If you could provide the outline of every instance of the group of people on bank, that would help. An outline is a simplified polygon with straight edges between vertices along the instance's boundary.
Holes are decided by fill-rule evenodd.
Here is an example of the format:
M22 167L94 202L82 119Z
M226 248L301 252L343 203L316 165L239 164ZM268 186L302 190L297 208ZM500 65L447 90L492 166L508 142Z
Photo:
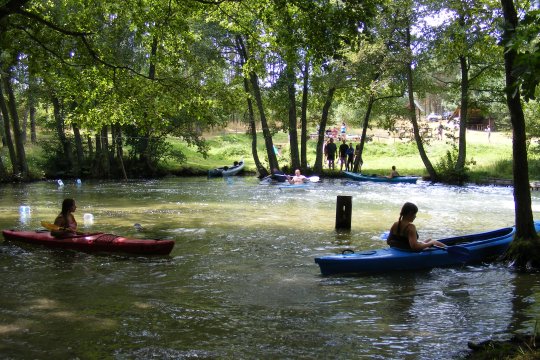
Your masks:
M343 137L342 142L338 148L333 138L329 138L325 144L323 149L324 155L328 163L328 169L335 169L335 162L338 157L340 164L340 171L342 171L345 166L345 171L353 171L354 162L355 158L360 155L360 144L357 144L355 148L352 143L347 144L345 137Z
M355 148L352 143L347 144L346 138L342 137L342 142L338 148L333 138L329 138L325 144L323 149L324 155L328 163L328 169L335 169L335 162L338 157L340 164L340 171L343 171L343 167L347 171L353 171L354 163L357 156L360 156L360 144L357 144ZM396 177L401 175L397 171L395 166L392 166L392 169L388 177L391 178Z

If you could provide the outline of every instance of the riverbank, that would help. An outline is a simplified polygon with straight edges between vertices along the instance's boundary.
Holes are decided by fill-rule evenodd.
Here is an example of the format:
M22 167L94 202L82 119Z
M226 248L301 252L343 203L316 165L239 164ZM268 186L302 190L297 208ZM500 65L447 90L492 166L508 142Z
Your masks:
M251 150L251 137L239 128L232 130L205 134L209 147L206 157L177 140L173 142L175 148L186 154L186 161L179 163L170 161L166 166L171 173L184 176L193 175L205 175L209 169L231 164L243 157L246 163L245 173L256 176L256 171ZM489 135L482 131L467 130L467 154L470 182L480 184L491 184L511 187L513 178L512 169L512 143L511 134L504 132L493 132ZM369 141L365 145L363 156L364 164L361 172L372 174L388 174L393 165L397 166L399 173L405 175L415 175L424 177L428 175L415 143L408 138L400 138L381 129L373 129L368 132ZM449 152L454 153L457 144L449 134L441 139L429 138L424 145L428 157L435 169L444 160ZM278 160L281 166L289 164L290 152L287 133L278 132L272 138L278 150ZM531 184L540 180L540 162L531 156L529 162ZM312 167L316 157L316 139L309 139L307 145L307 163ZM323 173L317 175L324 177L341 177L339 166L333 171L324 166ZM259 157L264 163L265 155L264 142L261 134L257 140ZM356 139L362 130L353 128L349 130L349 135ZM359 142L352 140L347 142L355 145Z
M516 335L507 341L496 341L490 340L479 343L469 343L468 347L473 351L465 358L469 360L491 360L495 359L516 360L529 360L540 359L540 350L537 345L540 343L540 336L528 336Z
M203 152L198 152L198 148L188 144L181 138L169 138L170 153L161 160L156 177L170 176L205 176L210 169L230 165L243 158L246 164L244 175L257 176L252 151L252 140L241 124L209 133L203 134L206 144ZM505 132L492 132L488 137L487 133L481 131L467 130L467 153L469 182L480 184L490 184L506 186L512 186L512 142L510 134ZM368 138L364 148L362 173L387 175L393 165L397 166L399 174L412 175L424 177L428 175L420 156L415 142L410 139L381 129L369 129ZM453 133L448 133L441 139L430 137L426 139L424 146L430 162L437 170L440 163L444 162L449 154L455 157L457 144ZM27 156L32 179L57 178L64 178L65 174L61 173L52 174L47 166L43 149L37 144L27 144ZM278 152L278 163L292 174L292 169L286 168L290 161L290 150L288 133L278 132L273 135L273 142ZM535 189L540 187L540 161L531 155L529 161L529 172L532 185ZM307 156L308 166L312 169L316 158L316 138L310 138L307 143ZM260 161L265 163L266 153L263 136L259 133L257 140L257 150ZM323 172L315 175L330 178L342 176L339 166L330 171L324 163ZM348 131L349 144L357 146L361 129L353 128ZM310 174L309 169L304 169L305 174Z

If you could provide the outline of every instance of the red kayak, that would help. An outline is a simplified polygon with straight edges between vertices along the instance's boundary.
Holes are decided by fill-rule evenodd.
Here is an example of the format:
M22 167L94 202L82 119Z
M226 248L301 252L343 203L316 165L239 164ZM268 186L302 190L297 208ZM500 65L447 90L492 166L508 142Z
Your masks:
M50 231L26 231L4 230L2 232L5 240L20 241L27 243L42 245L49 247L69 249L87 252L107 252L124 253L146 255L168 255L174 246L175 242L171 240L130 239L112 234L99 233L75 235L70 237L58 238L51 236Z

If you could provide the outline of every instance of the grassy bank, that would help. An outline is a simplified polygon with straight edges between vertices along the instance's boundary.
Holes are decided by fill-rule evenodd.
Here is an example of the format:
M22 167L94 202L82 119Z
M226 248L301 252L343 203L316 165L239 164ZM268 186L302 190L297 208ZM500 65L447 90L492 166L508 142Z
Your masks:
M211 134L206 137L209 145L208 158L204 157L193 148L187 147L182 141L173 141L174 147L186 154L187 160L182 163L174 161L169 161L166 166L174 172L196 173L205 172L209 169L229 164L243 157L246 163L246 170L255 174L255 168L251 150L251 137L240 131L234 133ZM396 166L401 174L427 175L424 165L420 157L415 143L408 140L396 138L381 130L376 130L369 132L372 140L365 145L363 157L364 162L362 172L370 174L387 174L392 165ZM469 167L472 181L480 181L487 178L512 179L512 141L510 135L506 133L493 132L489 138L486 132L479 131L467 131L467 159L472 161ZM436 167L448 151L452 151L454 142L450 139L437 140L432 139L425 144L425 149L432 164ZM278 159L281 166L289 165L289 152L288 135L284 133L279 133L273 136L274 143L279 149ZM540 180L540 162L536 159L530 159L530 174L531 180ZM311 166L315 163L316 151L316 140L308 140L308 162ZM258 143L258 150L261 161L265 161L264 139L259 134ZM356 134L361 133L358 129L354 129L349 133ZM327 175L331 175L331 171L325 167L324 171ZM358 141L347 141L355 146Z

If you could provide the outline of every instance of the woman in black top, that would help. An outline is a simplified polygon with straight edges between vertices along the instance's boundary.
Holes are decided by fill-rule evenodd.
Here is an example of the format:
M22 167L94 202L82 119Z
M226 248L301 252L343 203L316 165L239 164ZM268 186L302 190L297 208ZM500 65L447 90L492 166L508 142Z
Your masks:
M416 251L420 251L431 246L436 245L444 248L446 245L438 241L430 239L423 241L418 241L418 234L415 226L413 223L419 208L414 204L406 201L401 210L399 220L392 225L387 239L387 243L389 246L404 249L408 249Z

